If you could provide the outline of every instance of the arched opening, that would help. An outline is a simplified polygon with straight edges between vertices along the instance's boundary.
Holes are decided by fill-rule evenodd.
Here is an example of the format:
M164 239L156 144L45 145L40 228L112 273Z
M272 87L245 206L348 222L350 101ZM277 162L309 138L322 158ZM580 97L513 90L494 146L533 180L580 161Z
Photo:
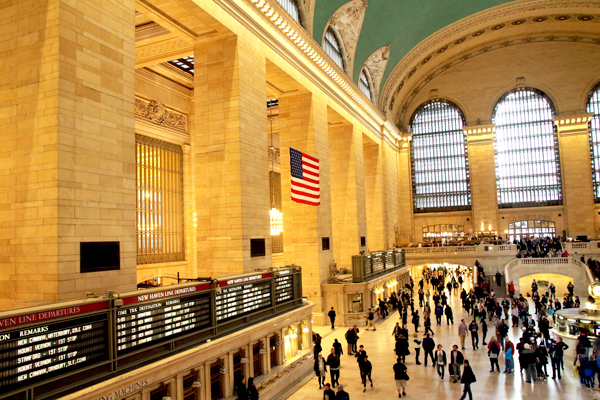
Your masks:
M556 296L561 302L564 295L568 293L567 286L570 282L575 282L572 276L550 273L537 273L521 277L518 279L518 283L513 281L517 290L517 293L521 293L525 296L530 297L532 293L532 289L531 286L534 278L535 279L538 287L538 293L541 295L548 294L549 290L549 286L552 282L556 288Z

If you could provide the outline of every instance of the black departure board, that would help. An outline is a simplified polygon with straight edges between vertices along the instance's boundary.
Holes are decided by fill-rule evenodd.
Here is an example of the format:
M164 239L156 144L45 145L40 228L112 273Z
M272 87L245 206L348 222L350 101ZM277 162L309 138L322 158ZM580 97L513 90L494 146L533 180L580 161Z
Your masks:
M206 292L194 295L148 302L140 303L135 306L119 309L117 313L117 352L121 354L174 338L183 334L210 326L211 322L210 294Z
M220 283L221 288L221 292L216 294L216 316L217 322L221 322L236 318L248 313L271 306L271 286L270 281L262 281L258 280L271 276L271 274L264 274L244 278L243 283L235 286L228 286L238 283L235 279Z
M293 275L288 272L284 271L279 273L281 274L275 278L275 291L276 305L293 299L294 290L293 289Z
M16 385L23 386L69 372L97 362L108 360L108 330L107 313L93 315L54 323L40 324L0 333L0 387L4 390Z

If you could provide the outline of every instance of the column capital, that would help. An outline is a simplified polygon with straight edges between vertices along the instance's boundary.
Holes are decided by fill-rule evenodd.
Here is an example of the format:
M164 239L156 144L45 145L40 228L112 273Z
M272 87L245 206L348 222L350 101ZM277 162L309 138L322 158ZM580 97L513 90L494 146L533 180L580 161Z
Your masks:
M557 126L558 132L561 137L565 136L582 135L588 135L588 122L593 118L593 113L580 113L582 114L563 115L557 116L553 118L553 123Z
M400 134L398 140L398 146L401 150L410 149L410 143L412 140L412 134L408 132L400 132Z
M493 139L493 133L495 132L496 126L495 124L481 124L477 125L471 125L463 127L463 131L467 136L467 142L470 144L487 144L492 143Z

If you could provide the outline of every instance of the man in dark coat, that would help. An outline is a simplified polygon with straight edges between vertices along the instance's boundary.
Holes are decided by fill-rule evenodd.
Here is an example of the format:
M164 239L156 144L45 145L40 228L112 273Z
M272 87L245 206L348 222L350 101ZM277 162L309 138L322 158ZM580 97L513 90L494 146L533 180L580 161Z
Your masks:
M470 387L472 383L476 382L476 378L469 364L469 360L464 360L463 364L464 368L463 374L461 379L461 383L464 384L463 394L460 400L464 400L468 394L470 400L472 400L472 393Z
M431 357L432 365L435 365L434 355L433 352L435 348L435 341L430 337L429 333L427 333L425 338L423 338L422 345L424 351L425 363L424 365L427 366L428 355Z
M455 383L462 378L461 377L460 368L464 361L464 357L461 351L459 351L457 345L453 345L453 349L450 353L450 363L449 367L450 377L454 379L453 382Z
M330 320L331 324L331 328L334 329L335 329L334 322L335 324L336 315L336 311L335 313L334 307L331 307L331 309L328 313L328 316Z

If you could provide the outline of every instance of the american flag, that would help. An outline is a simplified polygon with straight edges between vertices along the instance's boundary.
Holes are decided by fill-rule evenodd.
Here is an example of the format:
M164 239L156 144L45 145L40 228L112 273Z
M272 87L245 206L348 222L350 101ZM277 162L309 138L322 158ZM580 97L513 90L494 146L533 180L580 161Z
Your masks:
M291 176L291 199L296 202L316 206L320 205L319 163L319 160L297 150L290 148Z

